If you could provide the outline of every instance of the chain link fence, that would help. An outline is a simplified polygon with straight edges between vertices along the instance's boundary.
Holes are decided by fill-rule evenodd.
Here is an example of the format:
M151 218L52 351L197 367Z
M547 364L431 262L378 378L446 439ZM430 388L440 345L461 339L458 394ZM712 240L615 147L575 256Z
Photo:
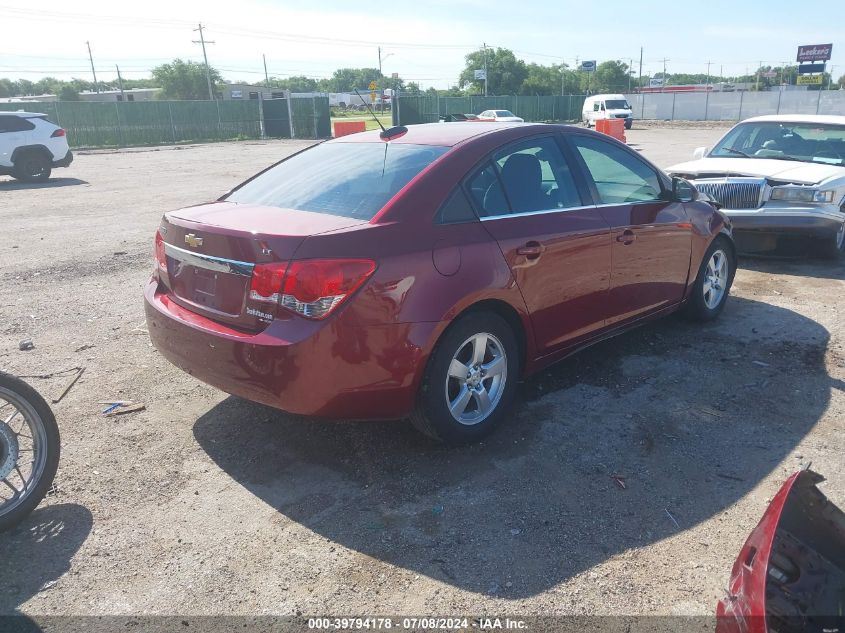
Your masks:
M504 96L486 97L480 96L458 97L441 97L434 95L406 96L399 95L393 108L393 120L395 125L402 125L437 122L441 116L460 113L472 113L477 114L487 109L508 110L528 121L548 122L555 121L580 121L585 95L541 96Z
M73 149L103 147L128 147L178 143L257 139L267 136L291 139L288 112L293 114L295 138L328 138L331 134L328 99L322 96L304 99L292 98L290 111L284 99L266 100L266 104L279 101L284 102L284 121L282 125L268 125L278 133L266 131L269 121L259 100L104 102L37 102L0 104L1 111L26 111L43 113L52 121L66 130L69 143ZM270 113L279 111L270 107Z

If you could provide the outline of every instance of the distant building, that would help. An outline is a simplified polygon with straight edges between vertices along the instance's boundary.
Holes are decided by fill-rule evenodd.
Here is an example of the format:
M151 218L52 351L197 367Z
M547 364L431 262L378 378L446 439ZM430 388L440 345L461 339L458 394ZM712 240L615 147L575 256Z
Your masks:
M117 90L109 90L97 92L83 92L79 94L80 100L88 102L108 102L131 101L148 101L156 99L161 88L133 88L135 89Z

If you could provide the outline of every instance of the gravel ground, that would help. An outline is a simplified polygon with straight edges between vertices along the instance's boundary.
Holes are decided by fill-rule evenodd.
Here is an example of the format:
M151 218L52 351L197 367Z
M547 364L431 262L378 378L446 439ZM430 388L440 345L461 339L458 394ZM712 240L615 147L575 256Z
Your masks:
M62 461L53 493L21 527L0 537L0 613L53 614L459 614L712 614L737 552L785 477L807 460L829 479L822 488L836 503L845 504L845 465L842 460L845 357L841 319L844 265L816 260L743 260L727 309L717 322L701 326L670 317L596 346L524 382L510 423L484 443L456 450L433 445L402 423L333 423L306 421L220 393L170 366L151 348L144 328L141 289L150 272L152 236L162 211L216 197L243 178L304 145L296 142L246 142L137 151L83 152L48 185L25 186L0 177L0 367L17 374L40 374L85 365L83 378L54 409L63 433ZM726 128L634 128L628 140L663 167L688 158L697 145L711 144ZM115 418L102 417L99 399L142 401L147 410ZM54 396L64 388L65 378L30 381L45 395ZM17 351L23 338L33 338L35 350ZM624 490L610 476L624 476Z

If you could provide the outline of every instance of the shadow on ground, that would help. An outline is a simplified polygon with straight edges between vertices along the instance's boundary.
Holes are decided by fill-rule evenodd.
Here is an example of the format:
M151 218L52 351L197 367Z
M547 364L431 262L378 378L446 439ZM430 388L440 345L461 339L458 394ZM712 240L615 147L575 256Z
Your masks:
M800 250L796 253L790 254L781 250L776 250L766 254L748 255L740 257L739 268L775 275L788 275L824 279L834 279L845 280L845 260L841 259L835 260L828 258L820 257L813 250Z
M87 181L76 178L52 178L45 182L39 182L29 183L16 180L0 180L0 190L46 189L90 184Z
M40 591L49 591L54 583L70 569L70 561L92 530L93 518L89 510L80 505L69 503L45 506L37 509L19 525L10 531L0 535L0 559L2 566L0 589L0 616L14 614L16 609Z
M271 409L229 397L195 422L194 435L202 447L231 477L286 517L337 543L377 559L470 591L516 599L538 594L622 551L651 544L716 516L745 495L785 459L825 412L831 387L823 362L829 333L817 323L791 311L754 301L732 297L721 319L705 326L668 318L593 347L525 382L511 420L483 444L455 449L433 445L403 423L333 423L298 420ZM624 477L624 490L611 476Z

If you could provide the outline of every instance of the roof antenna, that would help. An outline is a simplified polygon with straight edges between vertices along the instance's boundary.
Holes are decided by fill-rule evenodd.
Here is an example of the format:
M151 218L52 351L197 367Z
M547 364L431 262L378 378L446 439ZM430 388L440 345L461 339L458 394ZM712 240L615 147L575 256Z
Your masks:
M397 126L386 129L364 98L360 94L357 89L354 89L355 94L360 98L369 112L381 129L380 138L385 141L389 141L404 135L409 130L404 126Z

